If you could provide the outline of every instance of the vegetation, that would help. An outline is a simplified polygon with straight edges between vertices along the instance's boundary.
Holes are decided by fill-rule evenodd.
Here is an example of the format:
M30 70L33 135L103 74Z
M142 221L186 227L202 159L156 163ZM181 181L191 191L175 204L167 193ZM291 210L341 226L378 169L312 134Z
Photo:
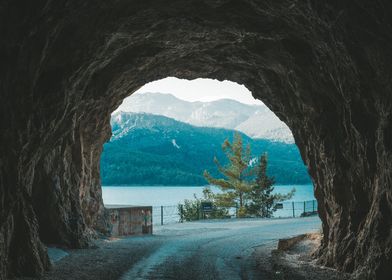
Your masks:
M245 195L251 191L252 187L250 180L252 170L249 165L251 156L249 143L244 149L242 138L240 134L237 131L234 135L234 140L232 144L227 138L223 143L222 148L229 162L226 166L222 166L218 159L215 156L214 161L219 171L223 176L223 178L214 178L206 169L204 172L204 176L209 183L210 184L220 187L223 192L225 193L216 195L218 200L223 204L235 204L237 200L239 203L239 213L244 213L244 205Z
M190 200L186 199L183 204L178 204L178 212L180 216L180 221L189 221L198 220L204 218L225 218L229 216L228 207L222 206L216 201L215 196L211 191L210 188L207 187L203 189L203 198L199 198L194 194L194 200ZM203 213L201 210L202 204L205 201L212 202L213 207L211 211L207 213Z
M274 186L274 178L267 175L267 154L263 153L261 156L258 163L256 179L249 193L247 193L247 198L249 202L246 206L246 213L252 215L260 217L270 218L276 209L276 203L283 201L288 200L292 198L296 190L294 188L287 194L273 194Z
M217 178L210 175L209 171L204 171L204 176L210 184L218 186L224 193L211 195L215 199L215 203L219 206L225 206L232 205L239 202L238 216L241 217L250 215L262 217L271 217L276 208L277 202L289 199L293 196L295 189L286 195L278 194L272 194L273 190L274 178L267 176L267 156L265 153L261 156L257 165L252 165L250 145L248 145L244 148L242 137L239 133L235 133L233 143L226 139L221 147L225 153L228 160L228 165L222 166L217 158L213 158L221 177Z

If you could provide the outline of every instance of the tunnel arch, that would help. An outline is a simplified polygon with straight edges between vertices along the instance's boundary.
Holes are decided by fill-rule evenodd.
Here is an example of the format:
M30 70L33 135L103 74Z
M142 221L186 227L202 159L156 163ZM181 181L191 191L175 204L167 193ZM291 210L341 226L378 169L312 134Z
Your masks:
M391 4L386 2L358 1L350 7L330 1L323 3L282 1L177 1L161 1L133 1L68 3L60 1L21 6L4 3L1 17L4 24L3 64L0 69L2 94L1 115L1 146L0 177L1 191L0 266L0 275L24 274L39 275L49 264L41 240L56 242L74 247L85 247L95 230L105 230L99 178L99 157L103 144L110 136L109 115L124 98L147 82L170 76L188 79L199 77L231 80L244 85L289 126L314 182L323 228L324 238L319 253L319 262L372 279L390 271L391 249L391 146L388 142L391 138L391 53L390 22ZM45 229L42 220L53 226Z

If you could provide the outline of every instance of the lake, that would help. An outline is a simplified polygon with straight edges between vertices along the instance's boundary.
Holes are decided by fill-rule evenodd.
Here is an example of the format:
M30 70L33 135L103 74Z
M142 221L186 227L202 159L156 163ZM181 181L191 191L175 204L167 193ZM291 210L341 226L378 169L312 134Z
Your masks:
M167 206L176 205L186 199L192 199L195 193L198 197L202 197L202 191L205 186L123 186L119 187L115 186L105 186L102 188L103 196L103 200L105 204L122 204L129 205L152 206ZM296 188L296 192L294 196L290 201L300 202L305 201L314 200L313 185L276 185L274 192L285 193L289 192L294 187ZM217 187L212 187L213 192L221 192Z
M153 223L156 225L161 224L174 223L180 220L177 205L187 199L193 199L195 194L201 199L204 186L110 186L102 187L103 198L104 204L130 205L149 206L153 206ZM282 208L274 212L274 217L295 217L299 216L304 212L316 211L318 202L314 202L313 185L276 185L274 192L283 193L288 193L294 186L296 190L294 197L290 200L282 203ZM229 211L230 215L235 216L236 209L231 208ZM211 187L213 192L221 192L217 187ZM309 201L306 203L303 201Z

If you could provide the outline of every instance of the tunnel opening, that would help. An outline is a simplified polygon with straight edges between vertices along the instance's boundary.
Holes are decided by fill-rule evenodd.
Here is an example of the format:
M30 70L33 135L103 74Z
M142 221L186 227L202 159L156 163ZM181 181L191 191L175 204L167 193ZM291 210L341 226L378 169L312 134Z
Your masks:
M214 163L214 157L218 158L224 165L228 164L221 147L226 139L232 141L235 131L241 132L244 147L248 145L252 151L249 165L257 165L261 155L266 153L268 160L268 174L273 180L276 195L288 193L294 188L294 196L283 201L276 196L273 204L278 203L280 210L275 210L272 204L268 207L275 217L298 217L317 213L317 203L314 197L312 183L289 128L262 102L253 98L250 91L243 86L233 82L208 79L187 80L169 77L148 83L123 101L111 116L112 135L108 143L104 144L100 165L104 204L111 208L128 205L153 206L153 224L159 224L183 221L179 208L183 206L184 200L203 199L203 191L208 183L202 174L206 170L210 170L214 176L221 176ZM236 217L238 200L226 209L229 216ZM212 193L222 193L222 189L212 185ZM246 207L251 203L250 194L245 194ZM262 214L255 210L247 216L257 217ZM216 215L209 213L203 217L215 217ZM243 176L250 181L255 176Z

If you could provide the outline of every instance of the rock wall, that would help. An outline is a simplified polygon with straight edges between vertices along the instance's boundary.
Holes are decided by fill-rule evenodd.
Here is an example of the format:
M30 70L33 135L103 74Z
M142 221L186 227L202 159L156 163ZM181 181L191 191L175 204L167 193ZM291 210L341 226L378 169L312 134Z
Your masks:
M247 0L132 1L128 0L110 1L12 1L0 3L0 27L2 38L0 45L0 87L1 93L0 124L0 279L12 275L40 275L49 265L44 243L58 243L73 247L85 247L92 236L105 229L99 177L99 159L103 143L110 137L109 115L124 98L146 83L167 76L192 79L200 77L231 80L246 85L256 97L262 100L290 127L314 182L324 234L323 242L318 254L319 262L349 272L359 279L381 279L385 273L391 273L392 239L391 143L392 69L392 7L388 1L355 0L348 3L335 1Z

